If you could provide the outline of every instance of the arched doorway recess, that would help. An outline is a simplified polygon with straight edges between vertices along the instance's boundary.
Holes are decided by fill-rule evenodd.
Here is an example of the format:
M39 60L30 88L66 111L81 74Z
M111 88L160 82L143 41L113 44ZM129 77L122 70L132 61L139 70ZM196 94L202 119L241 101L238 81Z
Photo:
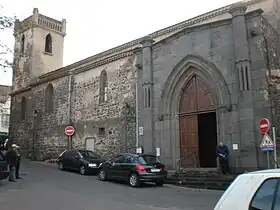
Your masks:
M212 91L201 78L195 74L193 74L186 83L182 89L179 108L179 118L180 140L180 154L183 167L189 167L193 168L197 167L206 168L212 168L217 167L215 150L217 145L217 132L216 109Z

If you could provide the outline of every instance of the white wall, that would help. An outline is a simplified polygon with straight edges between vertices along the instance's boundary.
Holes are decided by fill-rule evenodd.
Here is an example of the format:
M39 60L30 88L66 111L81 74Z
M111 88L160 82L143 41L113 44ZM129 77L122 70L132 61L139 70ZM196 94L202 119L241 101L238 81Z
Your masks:
M9 98L6 102L5 104L0 104L0 132L8 132L9 128L10 111L11 99Z

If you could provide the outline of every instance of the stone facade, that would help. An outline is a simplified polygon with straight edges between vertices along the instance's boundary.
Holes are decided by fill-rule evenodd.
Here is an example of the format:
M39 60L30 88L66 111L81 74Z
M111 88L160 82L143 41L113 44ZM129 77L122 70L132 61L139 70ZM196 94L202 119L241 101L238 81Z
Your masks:
M81 69L66 74L58 79L54 79L46 78L50 81L43 82L44 78L38 81L37 85L28 90L13 97L11 128L12 138L22 146L22 150L31 156L34 149L37 159L47 159L56 156L67 148L85 148L85 140L88 138L95 138L96 152L105 157L116 153L125 151L135 147L135 118L133 117L135 112L135 81L135 57L133 52L128 52L120 59L115 62L85 71ZM107 71L108 80L107 99L104 103L99 103L99 96L100 74L102 70ZM46 112L46 91L49 84L53 86L53 98L47 100L53 100L53 112ZM67 125L71 125L75 127L75 134L70 142L64 133L64 129ZM21 120L22 104L22 99L24 96L27 100L26 111L26 117ZM33 116L36 109L37 115ZM72 101L69 108L69 100ZM100 129L105 130L100 133ZM67 111L71 108L71 112ZM69 93L71 98L69 99Z
M146 37L133 41L59 69L62 57L63 37L65 33L65 22L58 23L57 44L61 49L54 52L56 69L45 59L39 60L45 56L43 48L36 45L41 40L40 36L35 34L30 38L34 51L27 49L27 58L24 63L27 69L22 68L23 74L17 73L20 64L19 55L15 54L15 70L14 91L12 95L11 138L20 143L26 153L31 153L38 159L50 158L67 148L85 148L87 139L94 139L95 149L102 157L135 149L136 139L145 152L153 153L160 147L161 158L170 168L175 168L179 160L184 158L181 153L180 119L181 115L179 104L182 97L182 90L186 83L194 75L200 78L207 86L212 97L217 121L217 141L224 141L230 147L232 168L249 169L265 167L265 158L259 147L261 139L259 132L259 119L266 117L270 118L269 99L266 94L268 85L267 76L269 69L267 63L276 66L279 59L275 57L278 40L277 31L270 25L275 23L274 17L267 15L271 12L273 0L253 0L227 6L156 32ZM75 133L71 139L63 133L66 125L75 126ZM143 128L143 133L137 137L136 125ZM29 27L36 28L41 24L35 22ZM233 151L232 144L238 144L238 149ZM36 9L32 19L40 15ZM16 39L24 32L18 32Z

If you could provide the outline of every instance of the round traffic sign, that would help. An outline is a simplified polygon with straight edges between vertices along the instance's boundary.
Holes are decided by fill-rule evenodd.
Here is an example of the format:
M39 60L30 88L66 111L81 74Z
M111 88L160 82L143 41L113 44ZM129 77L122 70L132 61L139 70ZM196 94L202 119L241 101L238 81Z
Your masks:
M260 121L260 131L263 135L264 134L268 133L270 126L269 120L266 118L262 118Z
M65 133L67 136L71 136L74 135L75 131L74 127L72 126L67 126L65 129Z

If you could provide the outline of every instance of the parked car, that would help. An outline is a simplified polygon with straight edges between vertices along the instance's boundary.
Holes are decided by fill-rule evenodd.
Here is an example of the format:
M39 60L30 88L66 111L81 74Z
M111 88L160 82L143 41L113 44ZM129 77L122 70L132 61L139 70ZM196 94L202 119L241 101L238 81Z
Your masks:
M80 174L83 175L91 173L98 173L99 169L99 165L101 161L99 156L93 152L89 150L65 150L59 157L57 162L59 170L72 170L79 171Z
M252 172L243 174L238 176L225 192L216 205L215 210L276 210L280 210L280 169L271 169L269 170L265 170Z
M162 186L167 176L167 169L165 165L159 161L155 155L144 154L138 155L136 154L126 153L124 154L120 154L109 160L105 162L100 164L99 178L101 181L105 181L109 179L112 180L123 180L128 182L130 186L134 187L138 187L144 182L154 182L158 186Z
M9 174L6 160L5 159L4 155L0 150L0 180L7 179L7 178Z

